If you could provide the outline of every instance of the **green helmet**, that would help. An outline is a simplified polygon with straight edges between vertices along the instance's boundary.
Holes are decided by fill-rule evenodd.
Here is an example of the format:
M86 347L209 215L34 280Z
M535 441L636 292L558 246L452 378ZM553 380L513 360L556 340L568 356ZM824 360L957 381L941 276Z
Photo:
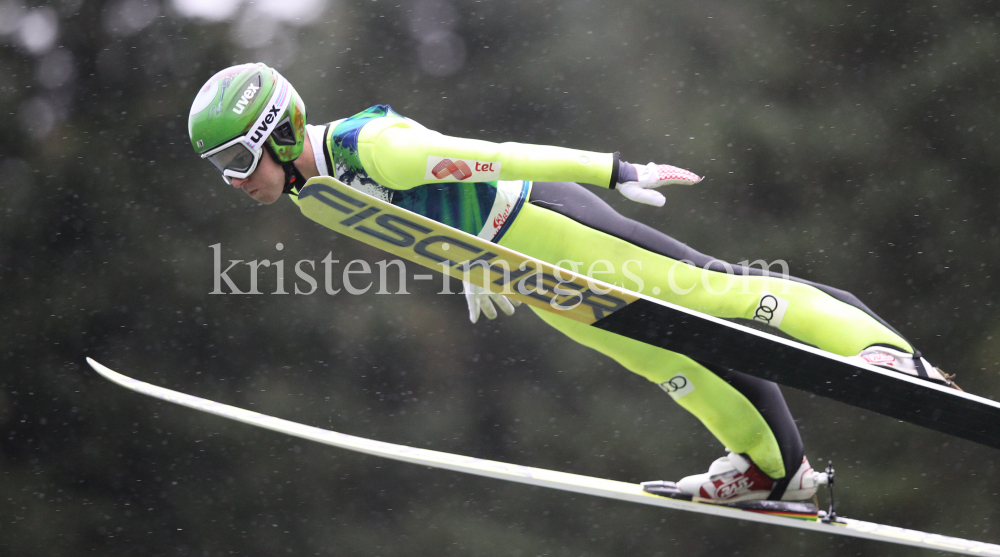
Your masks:
M200 90L192 105L188 122L190 138L195 151L215 165L229 184L232 178L246 178L255 170L266 146L278 163L285 167L286 177L297 172L291 163L301 155L304 147L306 107L290 83L275 70L262 63L238 65L222 70L209 79Z

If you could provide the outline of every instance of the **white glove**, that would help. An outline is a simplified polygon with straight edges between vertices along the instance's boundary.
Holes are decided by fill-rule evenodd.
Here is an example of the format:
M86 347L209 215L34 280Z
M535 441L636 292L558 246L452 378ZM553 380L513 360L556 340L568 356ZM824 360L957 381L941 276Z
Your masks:
M662 207L665 203L665 197L660 193L651 189L664 185L693 185L704 179L689 171L669 165L658 165L651 162L644 166L634 165L638 175L637 181L618 184L616 188L625 197L636 202L658 207Z
M478 320L480 311L490 320L497 318L497 312L494 306L494 301L502 312L509 316L513 315L516 307L521 305L520 301L512 300L501 294L495 294L485 290L481 287L468 282L464 282L464 293L468 304L470 321L475 324Z

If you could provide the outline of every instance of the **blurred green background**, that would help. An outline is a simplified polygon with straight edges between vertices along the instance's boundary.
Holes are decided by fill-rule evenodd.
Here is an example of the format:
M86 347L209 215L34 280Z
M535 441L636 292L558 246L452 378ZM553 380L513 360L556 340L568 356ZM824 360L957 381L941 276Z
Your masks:
M259 60L278 67L306 100L311 123L325 123L381 102L443 134L484 139L564 145L683 166L708 177L693 188L664 188L669 203L660 209L634 204L609 191L597 192L619 210L721 259L786 259L793 274L854 292L970 391L992 398L1000 393L998 217L1000 13L995 2L774 2L373 0L73 1L25 4L0 2L0 280L3 327L0 344L0 554L7 556L130 555L416 555L912 555L906 548L595 499L418 467L316 445L142 397L106 382L84 365L86 355L142 380L308 424L396 443L628 481L672 479L704 471L724 448L655 386L550 330L527 311L470 327L462 295L437 295L440 283L410 283L410 295L212 296L212 244L222 243L224 259L285 259L290 290L292 264L300 259L383 260L384 255L309 222L287 200L265 208L227 186L189 147L185 121L192 98L208 76L231 64ZM997 451L786 388L814 466L835 461L842 515L1000 543ZM274 273L262 269L260 291L274 292ZM245 288L249 275L232 273Z

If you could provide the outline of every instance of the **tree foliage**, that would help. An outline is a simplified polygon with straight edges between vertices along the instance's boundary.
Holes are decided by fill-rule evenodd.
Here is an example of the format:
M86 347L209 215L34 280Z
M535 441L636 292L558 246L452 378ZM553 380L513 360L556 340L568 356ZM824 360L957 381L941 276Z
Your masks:
M998 13L993 2L848 4L825 2L456 1L236 3L230 12L192 14L192 1L67 1L34 6L0 2L0 100L1 298L5 332L0 338L0 547L5 555L148 554L524 555L703 554L904 555L905 549L646 508L455 475L315 446L142 398L103 381L82 364L86 355L147 381L313 425L392 442L629 481L676 478L705 470L724 448L658 389L548 329L526 312L469 327L461 295L438 295L442 285L409 281L409 295L277 295L273 268L261 268L260 296L211 295L214 243L227 260L284 260L290 292L295 261L365 259L373 265L385 256L301 219L291 202L263 208L226 186L189 148L185 116L198 87L215 71L236 62L259 60L276 65L305 98L312 123L329 122L381 102L447 135L620 151L628 161L672 163L708 176L698 187L667 190L668 206L653 210L601 192L618 210L724 260L786 259L795 275L853 291L970 391L992 397L1000 391L997 333L998 249ZM843 515L997 543L995 451L787 389L814 466L834 459ZM245 290L250 276L243 265L231 274Z

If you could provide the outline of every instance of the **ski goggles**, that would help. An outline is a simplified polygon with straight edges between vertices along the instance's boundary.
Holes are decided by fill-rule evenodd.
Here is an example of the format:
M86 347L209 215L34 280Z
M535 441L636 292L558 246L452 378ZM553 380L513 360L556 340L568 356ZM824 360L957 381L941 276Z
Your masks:
M235 138L201 155L202 159L207 159L221 172L226 183L232 185L232 178L245 179L254 172L262 156L264 142L282 121L280 117L286 110L290 102L290 86L287 80L281 77L278 86L253 126L243 135Z

